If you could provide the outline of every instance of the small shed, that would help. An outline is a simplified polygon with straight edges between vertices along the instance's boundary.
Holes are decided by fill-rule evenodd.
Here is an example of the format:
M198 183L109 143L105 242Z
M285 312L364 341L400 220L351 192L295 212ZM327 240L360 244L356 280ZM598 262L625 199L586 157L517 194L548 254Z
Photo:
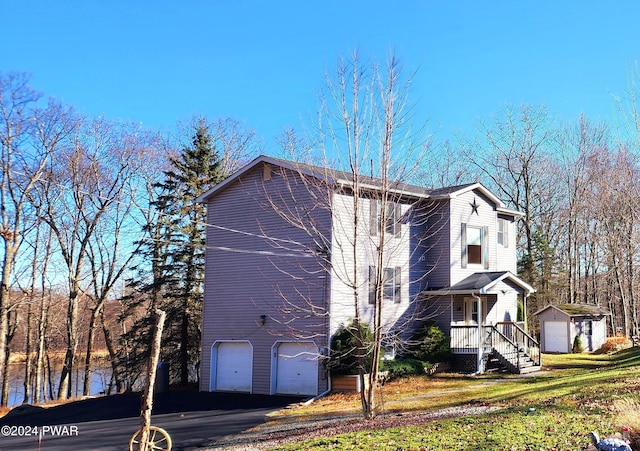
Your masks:
M607 340L607 329L606 318L611 315L607 310L599 306L588 304L561 304L559 305L549 305L534 313L540 320L540 339L542 352L557 353L568 353L572 351L573 344L575 337L579 335L585 351L597 351Z

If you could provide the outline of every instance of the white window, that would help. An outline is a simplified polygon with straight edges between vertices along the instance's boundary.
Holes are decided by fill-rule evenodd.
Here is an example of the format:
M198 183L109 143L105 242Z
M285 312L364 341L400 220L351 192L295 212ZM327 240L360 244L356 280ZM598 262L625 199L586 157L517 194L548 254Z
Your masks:
M394 331L390 331L382 335L382 348L383 360L391 360L395 359L397 352L397 345L399 341L399 334Z
M498 218L498 222L497 241L498 244L508 248L509 244L508 234L509 226L509 221L503 218Z
M383 268L383 282L382 291L383 301L391 301L395 303L401 303L401 267L396 267L394 268ZM369 304L375 304L376 282L376 266L369 266Z
M482 265L485 269L489 269L488 248L488 228L485 226L473 226L463 223L461 233L461 242L462 246L461 253L461 265L464 269L469 265Z
M467 246L467 259L468 264L482 264L482 228L469 226L467 229L467 238L466 242Z
M384 226L385 233L396 237L400 235L401 229L401 204L394 202L387 202L384 211ZM370 236L377 236L382 229L382 217L383 219L382 203L377 199L374 198L370 200Z

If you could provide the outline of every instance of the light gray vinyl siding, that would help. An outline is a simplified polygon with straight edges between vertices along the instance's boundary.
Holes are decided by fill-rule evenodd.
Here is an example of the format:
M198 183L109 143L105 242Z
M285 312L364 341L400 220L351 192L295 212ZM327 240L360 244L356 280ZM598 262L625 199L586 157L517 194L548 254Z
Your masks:
M450 243L451 253L451 286L477 272L498 270L496 247L496 231L497 225L496 221L497 215L494 203L476 190L462 194L451 201ZM488 245L488 251L485 251L489 260L487 266L483 265L468 264L463 268L462 261L462 244L461 227L462 223L470 227L487 227L486 245ZM477 214L473 211L472 206L474 202L478 205Z
M449 335L451 330L451 323L454 313L452 310L452 296L447 295L445 296L436 296L428 297L426 301L427 308L425 316L435 322L445 335Z
M450 201L443 201L433 204L429 202L421 208L425 212L419 216L427 220L418 222L423 229L421 233L423 237L422 241L425 247L422 251L420 255L424 260L424 267L425 271L423 274L425 289L436 289L448 287L451 283L451 265L452 255L451 240L452 242L451 232ZM453 252L457 252L454 248Z
M514 217L500 214L498 214L496 218L496 224L495 228L496 232L496 242L497 244L497 221L501 218L507 220L508 245L507 247L496 244L497 261L498 266L496 270L503 271L509 271L516 275L517 271L517 259L516 246L517 242L516 237L516 221Z
M334 193L332 206L333 218L331 314L330 334L334 334L340 326L350 323L356 314L354 289L358 292L359 313L362 319L368 322L372 322L373 308L369 303L369 266L376 266L376 248L380 238L378 234L372 237L371 230L370 199L362 198L358 199L358 233L355 233L354 209L354 197L349 193ZM388 329L402 328L398 321L407 311L413 299L410 288L411 228L409 224L403 223L397 235L386 234L384 268L399 268L401 281L401 302L385 301L383 305L383 328ZM399 211L403 216L412 208L410 203L399 203Z
M242 179L230 184L210 198L207 207L206 265L204 303L201 374L201 390L209 390L212 346L217 340L249 340L253 348L253 393L269 394L271 386L272 347L277 340L311 339L320 349L328 347L325 313L328 284L319 259L313 255L317 245L309 235L278 215L265 199L262 185L267 183L273 199L281 208L306 214L313 219L318 230L329 234L330 214L317 199L312 199L308 190L298 190L295 201L288 198L287 184L293 183L294 176L285 177L273 170L270 181L262 181L262 167L243 174ZM327 386L326 375L319 374L319 390L324 391ZM287 241L270 241L263 236L282 239ZM265 325L261 324L260 315L266 315Z

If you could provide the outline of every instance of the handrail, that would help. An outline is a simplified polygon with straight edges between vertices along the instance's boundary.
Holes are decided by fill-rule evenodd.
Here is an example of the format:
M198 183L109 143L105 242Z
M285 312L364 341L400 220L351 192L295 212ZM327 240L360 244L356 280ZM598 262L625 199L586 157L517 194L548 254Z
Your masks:
M524 350L534 363L539 366L541 362L541 358L539 342L530 335L518 324L514 322L499 322L492 325L482 325L482 337L478 337L478 325L456 324L451 324L451 339L452 351L464 349L469 350L477 348L479 344L483 347L489 346L497 350L502 346L504 352L508 347L515 350L517 367L520 368L520 351Z
M503 326L516 328L513 334L516 344L516 346L521 343L527 351L527 353L534 363L539 366L541 362L540 347L539 342L526 332L519 324L512 322L502 322L495 324Z
M506 324L515 326L521 333L531 341L539 345L539 342L533 337L526 332L518 323L519 322L499 322L495 324L498 325Z

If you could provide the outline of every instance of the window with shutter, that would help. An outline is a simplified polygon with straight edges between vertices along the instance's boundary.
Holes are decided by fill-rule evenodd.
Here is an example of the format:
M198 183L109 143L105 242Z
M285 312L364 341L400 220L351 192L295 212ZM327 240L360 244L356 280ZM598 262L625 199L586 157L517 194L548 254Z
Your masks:
M461 241L462 245L461 254L461 267L466 268L468 264L477 265L483 265L487 270L489 265L488 250L488 227L471 226L463 223L461 230Z

